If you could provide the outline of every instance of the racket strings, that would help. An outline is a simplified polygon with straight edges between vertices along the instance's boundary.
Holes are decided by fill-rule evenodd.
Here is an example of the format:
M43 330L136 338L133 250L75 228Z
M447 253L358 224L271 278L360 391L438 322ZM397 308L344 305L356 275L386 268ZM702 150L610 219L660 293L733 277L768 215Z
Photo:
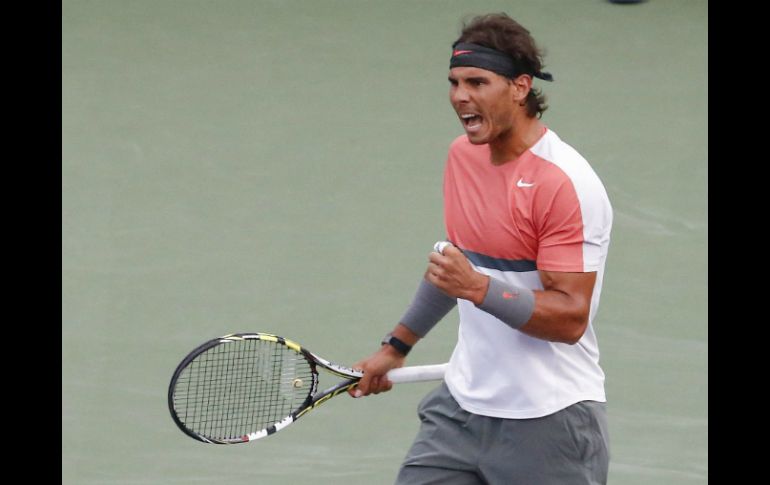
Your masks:
M310 393L314 376L310 365L304 356L279 343L254 339L248 339L218 345L196 357L179 376L174 395L176 413L185 426L201 435L216 439L236 439L246 434L264 429L288 416L302 405Z

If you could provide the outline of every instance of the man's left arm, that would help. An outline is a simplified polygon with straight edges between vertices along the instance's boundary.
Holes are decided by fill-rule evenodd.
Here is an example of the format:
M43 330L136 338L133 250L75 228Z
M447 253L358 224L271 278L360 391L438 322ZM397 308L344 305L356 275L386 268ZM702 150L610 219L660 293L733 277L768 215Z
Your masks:
M542 291L534 291L535 303L532 316L519 330L528 335L545 340L573 344L580 340L588 325L591 299L596 278L596 272L575 273L547 271L540 270L539 275L544 288Z
M573 344L580 340L588 325L591 299L596 278L596 272L575 273L569 272L539 271L544 290L533 290L517 288L475 270L459 249L449 245L442 253L431 253L426 279L450 296L468 300L512 327L538 339Z

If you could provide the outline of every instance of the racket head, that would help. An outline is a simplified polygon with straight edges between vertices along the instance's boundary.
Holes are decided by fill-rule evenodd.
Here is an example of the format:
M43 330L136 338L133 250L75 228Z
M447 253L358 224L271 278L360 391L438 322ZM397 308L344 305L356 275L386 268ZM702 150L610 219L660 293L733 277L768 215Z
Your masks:
M173 420L182 431L196 440L217 444L233 444L246 442L272 434L293 422L302 411L310 406L318 385L318 374L315 363L308 352L292 341L267 333L242 333L228 335L207 341L188 354L177 367L169 385L168 404Z

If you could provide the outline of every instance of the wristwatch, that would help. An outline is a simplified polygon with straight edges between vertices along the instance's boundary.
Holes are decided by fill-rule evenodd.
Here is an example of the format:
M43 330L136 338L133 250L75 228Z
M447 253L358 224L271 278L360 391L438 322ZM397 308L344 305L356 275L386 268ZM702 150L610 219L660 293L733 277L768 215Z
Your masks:
M396 337L391 334L393 333L388 333L383 339L381 343L383 345L388 344L395 348L398 351L405 356L409 353L412 347Z

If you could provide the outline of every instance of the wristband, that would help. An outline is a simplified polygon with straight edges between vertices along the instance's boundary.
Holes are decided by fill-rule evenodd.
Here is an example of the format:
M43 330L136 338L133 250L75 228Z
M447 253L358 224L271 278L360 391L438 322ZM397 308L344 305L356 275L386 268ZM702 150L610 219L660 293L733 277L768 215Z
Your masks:
M528 288L517 287L503 282L495 278L490 276L489 286L483 302L477 307L489 313L514 329L518 329L524 325L531 317L535 307L534 293Z
M389 332L383 339L381 343L383 345L388 344L394 347L398 351L405 356L409 353L412 347L401 340L394 336Z
M412 302L402 317L399 321L417 335L422 338L457 304L457 300L449 296L434 285L423 278L419 285Z

